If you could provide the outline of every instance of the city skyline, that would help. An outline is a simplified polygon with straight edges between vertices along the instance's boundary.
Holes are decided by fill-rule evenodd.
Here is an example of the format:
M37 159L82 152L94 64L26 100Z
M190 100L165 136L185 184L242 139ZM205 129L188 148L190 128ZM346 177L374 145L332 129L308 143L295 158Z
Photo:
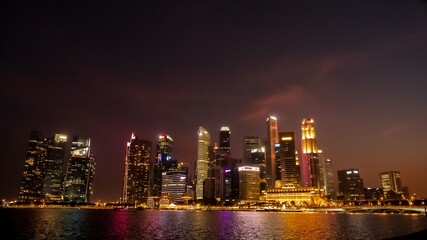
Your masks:
M125 152L123 147L132 132L154 143L160 134L168 134L174 138L174 159L191 164L190 174L194 176L194 163L197 159L197 128L202 125L212 135L212 142L217 142L221 126L227 126L232 130L231 153L233 158L243 158L243 137L248 136L267 138L265 119L271 114L277 117L279 132L295 132L295 148L301 154L300 124L303 118L315 118L317 142L326 159L331 159L335 170L358 169L366 187L381 187L379 172L399 171L404 186L419 196L427 196L427 163L423 137L427 131L427 113L424 109L427 69L426 1L391 2L387 1L370 2L365 5L355 2L327 1L262 3L249 1L245 3L220 2L210 3L189 2L164 4L140 2L133 5L122 5L106 1L101 5L89 2L83 7L76 2L56 3L27 3L8 2L3 9L5 27L1 29L0 77L2 81L0 92L0 106L3 112L0 169L0 194L2 198L17 200L30 130L36 129L48 136L80 134L91 138L91 150L96 156L96 171L93 200L116 201L122 194Z

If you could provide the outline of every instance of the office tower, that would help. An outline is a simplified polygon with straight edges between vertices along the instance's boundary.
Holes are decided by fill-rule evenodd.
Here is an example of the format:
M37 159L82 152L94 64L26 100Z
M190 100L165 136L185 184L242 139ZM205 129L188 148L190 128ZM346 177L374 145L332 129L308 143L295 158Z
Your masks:
M295 140L293 132L279 132L279 141L276 145L276 165L281 167L276 167L277 171L277 179L281 180L282 187L299 187L299 182L300 174L295 155Z
M323 175L325 195L334 198L336 197L336 188L335 177L334 173L331 159L329 159L323 158L322 164L323 168Z
M243 163L246 164L250 164L251 160L251 154L252 150L257 149L261 146L261 141L259 137L257 136L245 136L243 139L243 146L244 150L243 155Z
M40 135L38 131L31 131L25 161L23 175L19 193L19 201L25 203L32 203L41 201L43 197L43 185L45 177L46 158L47 152L48 144L47 140Z
M259 167L249 166L244 166L238 167L239 185L239 199L242 201L258 201L260 196L260 171Z
M145 140L140 138L136 136L132 133L130 141L126 144L125 167L124 180L123 193L122 200L124 204L140 204L146 202L149 192L150 179L151 167L151 141Z
M325 189L325 185L324 172L323 164L325 160L323 153L323 150L319 149L318 150L318 157L319 179L319 185L320 189Z
M164 134L158 136L156 151L156 161L154 165L153 187L152 194L154 196L161 196L162 178L162 172L169 170L177 170L177 163L172 157L172 148L173 140L171 136Z
M388 171L390 172L386 172L380 173L381 186L382 186L384 192L384 196L389 199L398 198L396 195L402 195L403 193L402 183L401 181L400 172L398 171Z
M224 126L222 127L221 128L219 138L219 150L222 156L225 157L229 158L231 155L231 144L230 146L231 138L231 132L229 128L230 127Z
M269 188L273 188L275 186L276 176L276 167L275 148L275 144L279 142L277 118L273 116L269 116L267 119L267 136L268 140L266 147L266 173L267 183Z
M65 151L67 140L67 136L62 134L55 134L54 138L50 140L47 150L46 165L46 173L43 187L43 191L48 202L57 202L62 201L63 181L64 179L63 170Z
M339 170L338 173L338 182L339 190L340 194L344 197L344 200L358 200L363 199L364 195L364 191L363 180L360 178L358 169L347 169L345 170Z
M162 173L162 181L161 194L162 196L166 194L172 197L173 201L179 203L185 202L183 201L182 195L186 193L187 185L187 175L186 171L178 170L168 170L163 172Z
M231 196L231 172L232 168L230 150L231 152L230 140L231 142L231 132L228 126L222 126L220 130L219 137L219 146L216 150L215 155L215 163L216 167L215 172L215 195L217 199L223 201L226 196Z
M198 132L198 153L196 167L196 199L199 200L203 199L203 192L204 192L203 188L205 179L208 177L209 161L209 148L211 144L211 140L210 135L207 131L207 130L202 127L199 127Z
M302 128L301 126L302 134L302 140L301 144L302 150L301 173L301 179L302 177L301 186L308 186L313 187L320 188L320 174L319 170L318 149L315 131L314 124L314 120L310 118L304 118L302 122Z
M71 157L68 164L67 171L65 179L64 188L64 200L66 201L78 203L90 203L93 192L93 183L95 172L95 157L91 153L91 143L90 138L77 136L73 136L72 144L71 149Z
M258 148L251 151L251 159L250 164L254 166L259 167L260 173L260 189L261 193L265 193L267 189L266 172L266 154L265 147L263 146Z
M216 203L215 194L215 175L216 170L215 161L215 152L214 147L210 144L208 151L209 151L208 160L208 176L203 183L203 199L208 203Z

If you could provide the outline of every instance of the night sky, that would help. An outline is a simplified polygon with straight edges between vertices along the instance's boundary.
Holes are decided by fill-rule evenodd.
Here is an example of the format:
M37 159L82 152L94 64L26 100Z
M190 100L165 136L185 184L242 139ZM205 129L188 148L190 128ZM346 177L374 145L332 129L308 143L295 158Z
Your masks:
M270 113L278 117L280 131L295 131L299 150L302 118L311 117L315 119L318 142L326 157L332 159L335 169L358 168L366 186L380 187L379 172L395 170L401 171L403 185L408 186L411 193L427 197L427 107L427 1L375 1L157 1L130 3L102 1L98 3L70 1L10 1L1 5L0 77L1 81L0 198L17 199L30 131L39 130L46 138L58 133L87 136L92 139L92 151L97 159L94 200L117 201L121 194L126 144L132 133L155 142L158 134L167 133L174 138L174 156L177 160L190 163L192 170L197 157L197 130L199 126L205 127L217 143L220 127L225 125L231 128L231 157L242 158L243 135L267 136L266 118Z

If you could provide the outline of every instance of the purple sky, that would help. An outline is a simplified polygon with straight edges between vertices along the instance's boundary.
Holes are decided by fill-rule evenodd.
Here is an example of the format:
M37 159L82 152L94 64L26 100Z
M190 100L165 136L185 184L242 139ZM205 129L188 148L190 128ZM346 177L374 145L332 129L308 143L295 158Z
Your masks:
M117 200L121 193L125 146L132 132L155 143L157 134L166 133L174 137L174 155L178 160L194 164L197 152L197 128L204 126L216 142L222 125L231 127L232 156L241 159L243 135L257 135L263 138L267 135L265 120L269 114L277 115L279 122L279 131L294 131L297 137L301 135L300 124L303 117L314 117L319 145L326 157L332 159L336 170L358 167L366 186L379 187L379 172L395 170L401 171L402 180L412 193L427 197L427 148L425 143L427 115L427 6L426 1L287 1L240 1L233 3L226 1L172 3L168 1L142 2L131 4L105 1L100 4L74 2L10 2L1 7L0 106L2 110L0 170L0 198L17 199L30 131L35 128L47 137L59 133L91 137L97 164L95 179L95 199Z

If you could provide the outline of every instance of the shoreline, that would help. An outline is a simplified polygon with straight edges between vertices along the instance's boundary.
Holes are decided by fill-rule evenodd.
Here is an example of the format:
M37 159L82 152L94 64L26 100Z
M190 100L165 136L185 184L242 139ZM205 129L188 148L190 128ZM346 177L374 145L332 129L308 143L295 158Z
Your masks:
M205 207L183 206L178 206L174 208L162 208L158 209L150 208L138 208L130 207L128 208L112 206L72 206L50 205L45 205L41 206L2 206L0 209L71 209L94 210L110 210L127 212L134 211L240 211L263 212L295 213L319 213L334 214L338 213L353 214L388 214L411 215L423 215L427 217L424 208L410 207L405 208L403 207L373 207L369 208L365 207L357 208L352 207L334 208L306 208L276 209L254 208L223 207Z

